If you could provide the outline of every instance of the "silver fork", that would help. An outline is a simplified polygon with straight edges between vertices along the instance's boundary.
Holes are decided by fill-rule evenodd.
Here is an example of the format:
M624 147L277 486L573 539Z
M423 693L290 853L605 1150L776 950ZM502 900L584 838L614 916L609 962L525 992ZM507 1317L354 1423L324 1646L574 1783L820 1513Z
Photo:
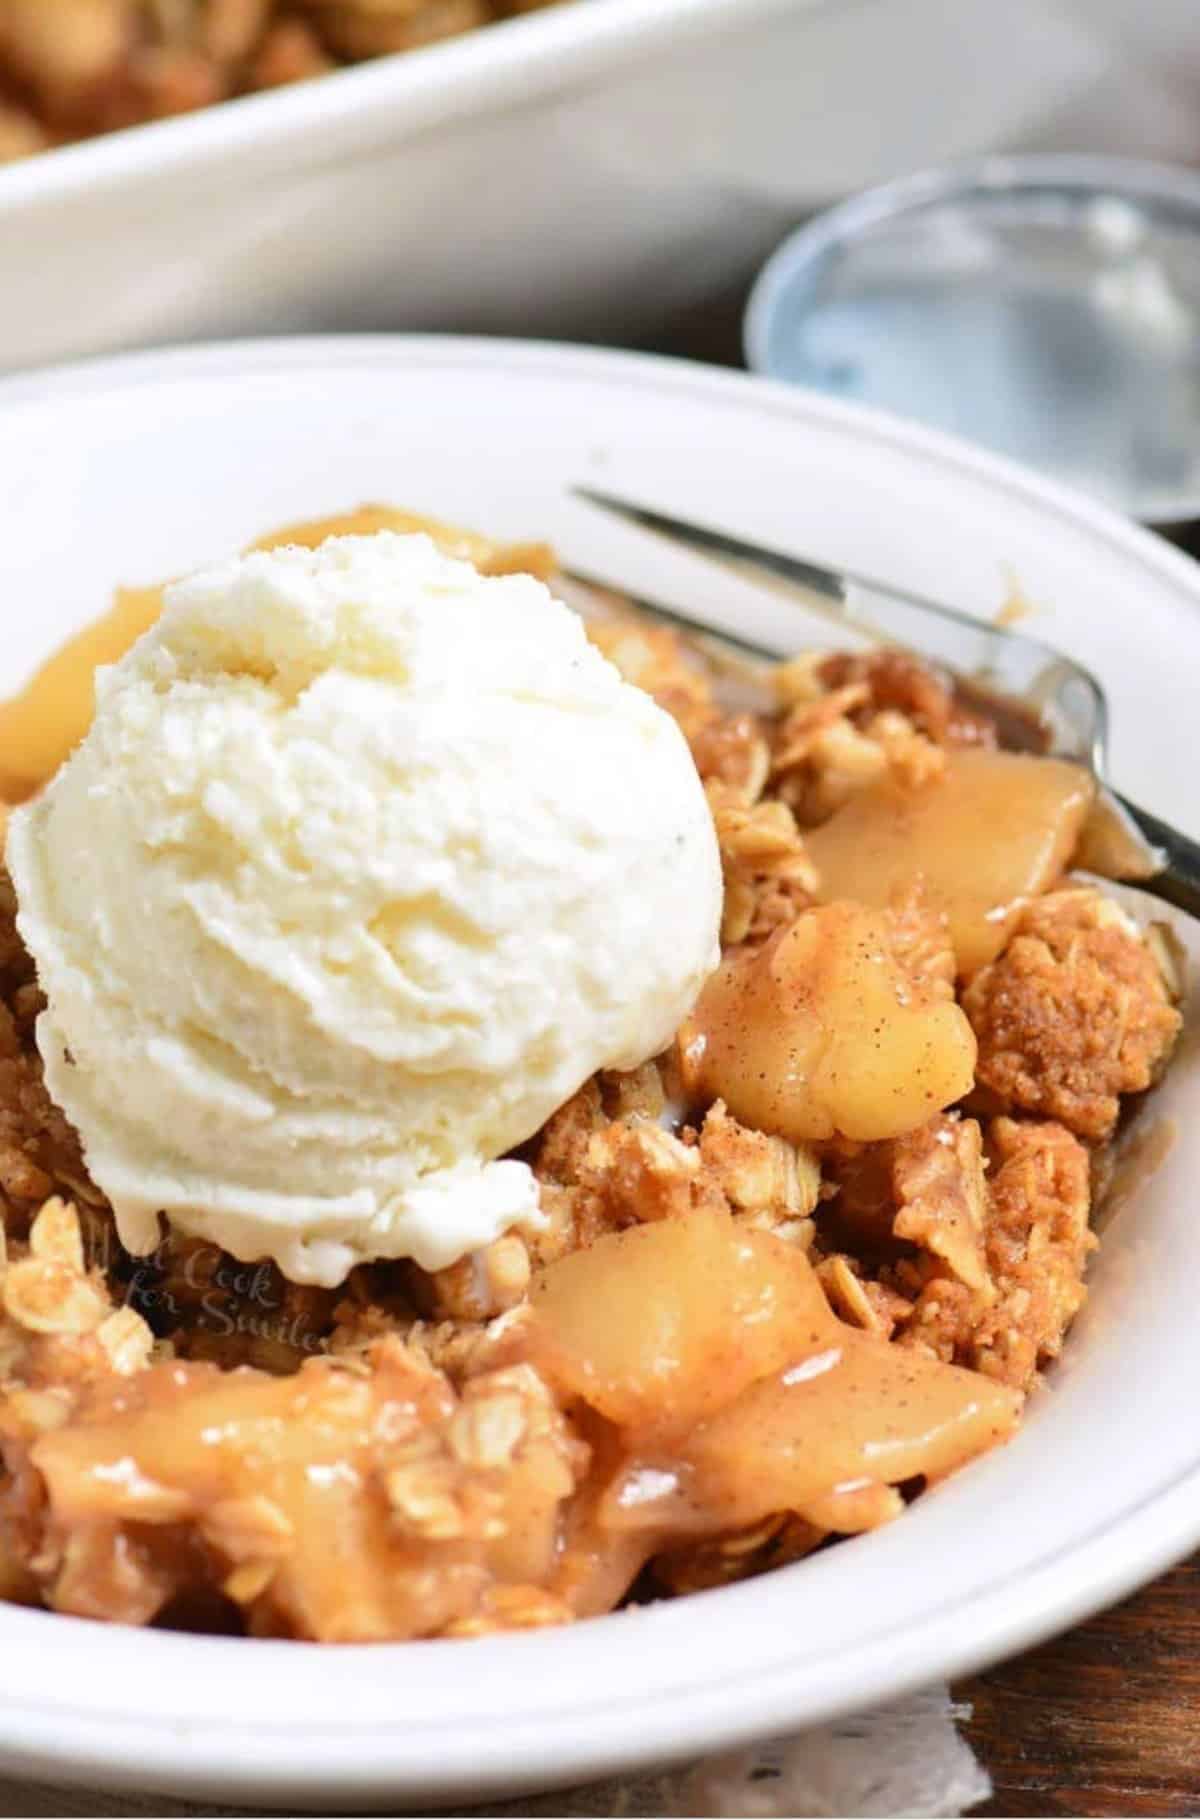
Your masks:
M1105 851L1104 870L1200 919L1200 844L1116 792L1107 781L1108 704L1101 684L1085 667L1037 639L1002 624L980 621L948 605L848 572L766 548L585 487L572 491L588 503L712 558L731 571L779 591L877 643L891 645L933 662L967 695L1025 708L1044 732L1043 748L1090 767L1097 781L1102 812L1093 822L1091 852ZM660 602L629 596L641 611L694 633L712 637L756 660L777 661L795 651L782 627L773 644L747 639L731 624L693 618ZM613 585L571 569L572 578L590 587Z

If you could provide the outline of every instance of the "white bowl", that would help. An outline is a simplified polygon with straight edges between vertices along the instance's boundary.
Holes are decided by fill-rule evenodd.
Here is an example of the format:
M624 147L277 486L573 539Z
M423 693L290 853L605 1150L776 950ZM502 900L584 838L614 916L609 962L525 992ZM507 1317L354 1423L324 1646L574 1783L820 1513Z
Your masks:
M430 328L583 335L607 341L659 330L669 315L744 278L799 215L903 171L985 151L1077 147L1195 161L1200 28L1191 0L1118 0L1066 9L1055 0L869 0L576 0L416 52L0 168L0 366L16 367L168 340L317 329Z
M744 317L744 346L751 370L880 407L971 439L1082 489L1151 525L1185 524L1200 514L1200 445L1195 412L1187 407L1200 301L1200 176L1190 170L1133 159L1063 154L985 159L916 174L866 192L809 221L779 246L756 279ZM1148 332L1142 306L1114 303L1115 289L1169 299ZM1164 311L1189 326L1163 333Z
M1011 1653L1125 1593L1200 1541L1200 1328L1194 1316L1200 1249L1194 1185L1200 1170L1200 1073L1194 1031L1153 1111L1178 1126L1167 1160L1108 1224L1086 1311L1019 1437L924 1498L895 1525L759 1580L554 1631L481 1641L333 1648L140 1632L0 1606L0 1651L9 1666L0 1705L0 1760L8 1769L53 1778L312 1807L466 1800L681 1758L832 1717ZM960 602L986 616L1003 604L1014 578L1042 611L1038 631L1085 657L1109 687L1115 720L1114 777L1135 796L1200 832L1188 758L1200 637L1200 570L1150 535L1017 469L927 432L761 381L628 356L499 343L382 339L247 345L139 357L0 385L0 490L7 625L0 690L102 603L115 580L146 580L226 552L268 527L370 498L393 500L509 536L551 536L574 564L787 640L790 610L635 530L612 526L566 492L581 480Z

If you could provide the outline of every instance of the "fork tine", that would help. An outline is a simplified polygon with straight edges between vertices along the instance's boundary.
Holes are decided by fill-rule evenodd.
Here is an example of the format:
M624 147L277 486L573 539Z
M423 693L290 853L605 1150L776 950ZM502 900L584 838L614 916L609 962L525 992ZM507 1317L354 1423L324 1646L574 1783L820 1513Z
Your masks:
M845 578L824 566L777 552L648 508L641 507L600 490L580 486L571 489L575 495L602 509L680 543L691 546L728 561L750 564L838 602L845 602Z
M587 589L608 593L615 592L639 613L705 640L714 640L737 651L740 655L761 663L777 664L783 654L778 650L742 637L733 632L685 613L660 601L630 591L572 566L559 571L566 579Z
M574 487L575 496L681 546L693 548L739 576L819 602L825 612L853 630L941 665L951 674L980 684L993 694L1023 700L1051 724L1060 750L1104 772L1107 725L1106 701L1099 683L1083 665L1026 633L850 571L840 571L683 520L589 487Z
M1102 686L1087 668L1040 641L999 624L983 622L959 610L847 572L836 572L587 488L575 487L575 496L673 541L707 553L730 568L769 583L773 578L825 602L825 611L874 636L940 662L961 682L973 676L991 678L994 694L1021 700L1058 719L1058 733L1073 736L1069 755L1089 764L1100 780L1102 797L1117 805L1141 836L1141 852L1134 841L1125 878L1194 917L1200 917L1200 845L1113 791L1104 783L1107 704ZM755 658L779 654L659 603L626 597L657 618L726 643ZM868 594L870 615L856 610L852 590ZM606 585L574 572L585 585Z
M978 634L1059 657L1040 641L1001 624L982 622L974 616L940 601L843 569L839 570L711 529L654 509L643 507L602 491L580 486L571 491L591 504L675 542L702 551L740 570L748 568L764 576L775 576L806 590L810 589L844 606L848 618L858 621L849 598L849 588L863 589Z

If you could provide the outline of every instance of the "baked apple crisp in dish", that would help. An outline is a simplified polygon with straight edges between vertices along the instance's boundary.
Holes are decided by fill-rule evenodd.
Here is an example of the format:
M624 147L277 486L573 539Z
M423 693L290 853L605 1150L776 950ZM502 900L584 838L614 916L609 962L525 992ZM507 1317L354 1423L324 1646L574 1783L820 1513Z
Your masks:
M409 51L548 4L553 0L293 0L289 5L277 0L0 0L0 165L66 143L194 111L242 95L271 90L371 58Z
M549 1625L753 1576L897 1519L925 1489L1008 1438L1085 1298L1093 1215L1126 1111L1166 1070L1180 1027L1181 982L1172 942L1071 865L1093 794L1080 767L1002 746L994 721L907 655L808 652L736 682L679 634L606 600L582 620L558 600L554 558L381 507L281 532L244 557L160 590L129 591L0 710L0 779L10 803L0 914L0 1183L7 1248L0 1286L0 1585L9 1599L122 1623L333 1642L458 1636Z

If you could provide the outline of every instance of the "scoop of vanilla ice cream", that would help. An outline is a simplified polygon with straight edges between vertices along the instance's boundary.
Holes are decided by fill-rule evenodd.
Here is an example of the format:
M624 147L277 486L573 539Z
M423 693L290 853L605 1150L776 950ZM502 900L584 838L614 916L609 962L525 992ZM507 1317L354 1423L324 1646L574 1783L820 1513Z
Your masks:
M87 737L40 798L13 815L7 844L22 929L49 1003L36 1030L50 1091L81 1133L91 1174L111 1200L123 1242L140 1253L157 1243L159 1214L247 1259L271 1256L294 1281L334 1284L362 1260L405 1256L436 1270L537 1213L536 1183L525 1163L507 1158L598 1067L629 1068L665 1047L717 959L722 877L711 819L687 746L674 721L592 648L577 617L531 577L484 578L422 537L387 534L251 555L173 585L160 623L97 681L97 714Z

